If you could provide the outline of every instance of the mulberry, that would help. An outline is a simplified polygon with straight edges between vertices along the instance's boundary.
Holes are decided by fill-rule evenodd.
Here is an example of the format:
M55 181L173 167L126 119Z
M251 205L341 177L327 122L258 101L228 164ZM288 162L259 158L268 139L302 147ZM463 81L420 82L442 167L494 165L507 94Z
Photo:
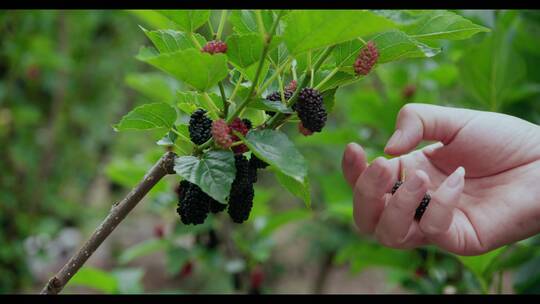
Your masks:
M296 80L292 80L286 87L285 89L286 91L290 91L292 92L296 91L297 87L297 82Z
M190 138L194 144L200 145L204 143L212 137L211 129L212 127L212 120L205 116L206 111L202 109L199 109L192 113L190 118L188 130L189 130Z
M252 154L249 163L250 161L250 165L258 169L264 169L269 166L269 164L260 159L254 154Z
M224 42L216 40L212 40L214 41L210 41L202 48L202 52L211 53L209 54L222 53L226 53L227 49L227 44Z
M354 64L354 69L357 75L367 75L371 70L376 63L378 59L379 55L378 49L373 41L369 41L366 45L360 52Z
M231 134L231 129L223 119L220 119L213 122L211 130L211 133L214 140L217 145L225 149L227 149L232 145L233 141Z
M234 223L242 223L248 219L253 205L254 191L252 178L249 167L249 163L246 157L242 155L235 155L236 176L231 186L231 190L229 196L228 212Z
M268 95L267 95L265 99L269 101L280 102L282 102L281 96L281 92L280 91L276 91L272 93ZM289 100L293 95L294 94L294 90L289 90L287 88L284 92L284 95L285 101ZM266 114L270 116L274 116L276 112L270 111L265 111Z
M230 129L238 132L245 136L249 130L248 126L244 123L244 121L237 117L232 121L230 125ZM233 152L236 154L241 154L246 152L250 149L244 144L243 144L236 146L232 147ZM231 135L233 142L239 141L240 139L239 137L234 134L231 134Z
M313 134L313 132L307 129L303 126L302 122L299 122L298 124L298 128L299 132L305 136L309 136Z
M225 204L223 204L214 199L210 197L209 198L209 208L210 212L215 213L213 214L219 213L226 209L227 205Z
M297 112L298 116L302 123L303 127L312 132L321 132L322 128L325 126L327 118L327 113L324 107L322 94L318 90L311 88L303 88L300 93L298 97L297 103L295 105L294 110Z
M208 195L201 190L198 186L186 180L182 180L180 183L179 196L179 201L177 211L180 216L182 222L186 225L192 224L196 225L204 222L210 210L209 209L210 201Z
M425 193L423 198L417 209L416 209L414 218L416 221L420 221L420 220L427 208L430 202L431 198L431 196L427 193ZM397 181L394 185L391 192L393 195L397 190L403 183L402 181Z

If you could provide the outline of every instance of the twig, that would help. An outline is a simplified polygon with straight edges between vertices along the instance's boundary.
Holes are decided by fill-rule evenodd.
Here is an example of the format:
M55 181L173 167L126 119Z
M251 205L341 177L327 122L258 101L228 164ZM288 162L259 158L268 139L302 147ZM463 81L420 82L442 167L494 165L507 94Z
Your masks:
M141 182L119 203L114 204L108 215L84 244L61 269L58 273L51 278L42 290L40 294L56 294L60 292L69 281L85 263L88 259L117 226L142 199L165 175L174 173L174 161L176 154L172 152L167 152L148 172Z

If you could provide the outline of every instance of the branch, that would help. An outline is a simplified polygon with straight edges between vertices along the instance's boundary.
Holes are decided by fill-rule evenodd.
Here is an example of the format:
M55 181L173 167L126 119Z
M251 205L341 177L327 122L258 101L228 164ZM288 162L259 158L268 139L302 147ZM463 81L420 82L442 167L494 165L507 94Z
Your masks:
M62 268L56 275L51 278L42 290L40 294L56 294L60 292L69 281L77 272L117 226L142 199L165 175L174 173L174 161L176 154L172 152L167 152L147 173L141 182L119 203L114 204L108 215L79 250Z

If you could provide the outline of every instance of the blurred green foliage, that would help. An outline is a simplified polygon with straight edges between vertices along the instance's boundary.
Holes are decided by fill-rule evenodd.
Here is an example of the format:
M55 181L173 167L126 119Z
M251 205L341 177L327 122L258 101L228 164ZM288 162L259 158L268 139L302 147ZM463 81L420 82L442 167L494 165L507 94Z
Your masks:
M346 144L353 141L365 146L370 160L383 154L383 147L394 129L395 117L401 107L408 102L419 102L501 112L517 116L537 124L540 120L540 69L540 51L536 45L540 35L540 13L533 11L456 11L476 23L492 29L491 33L481 33L468 40L447 42L422 41L427 47L441 50L435 57L397 61L382 65L370 77L335 90L335 103L325 131L306 138L298 134L295 122L283 128L309 162L310 209L306 209L301 199L284 190L299 187L285 176L275 178L269 173L260 174L253 210L248 223L241 225L232 225L224 214L212 215L205 224L194 228L182 225L175 214L177 177L166 178L152 190L142 209L168 227L160 238L151 237L113 254L109 271L87 266L74 277L66 289L84 286L103 293L145 293L142 282L146 269L134 266L137 260L150 254L163 253L169 278L190 278L176 288L159 290L163 293L211 292L216 293L249 292L252 271L261 266L269 282L288 275L273 256L285 246L294 246L298 238L309 242L304 263L311 265L347 265L353 275L369 267L384 268L389 282L418 293L444 293L450 285L459 293L497 292L500 271L514 271L513 288L516 293L540 293L540 241L535 237L478 257L457 257L430 247L407 251L388 249L355 233L352 216L352 192L341 176L341 156ZM137 24L149 30L166 29L182 30L181 26L153 11L0 11L0 171L0 288L0 294L40 289L42 283L31 276L26 241L37 235L55 236L65 227L78 227L87 235L104 216L113 202L123 197L166 149L153 144L164 136L159 131L137 136L113 132L113 124L135 106L153 102L180 103L185 96L177 93L184 84L135 60L140 45L149 44L149 39ZM233 11L224 30L225 36L233 30L251 32L257 25L238 21L250 19L250 11ZM90 198L97 178L106 178L111 201L95 204ZM212 11L209 17L216 30L221 11ZM286 244L279 243L279 233L291 227ZM207 23L197 31L206 38L211 30ZM302 188L296 196L309 197ZM189 150L188 144L179 142L179 147ZM263 287L263 292L274 292L271 288Z

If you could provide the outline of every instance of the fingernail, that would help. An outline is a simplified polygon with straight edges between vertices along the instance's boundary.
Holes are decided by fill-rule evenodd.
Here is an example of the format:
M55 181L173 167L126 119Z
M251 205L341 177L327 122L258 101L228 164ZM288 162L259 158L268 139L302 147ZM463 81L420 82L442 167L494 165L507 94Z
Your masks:
M465 173L465 169L464 168L460 166L448 177L447 184L450 187L454 187L458 186L461 180Z
M402 131L398 129L397 129L391 137L388 142L385 148L385 149L395 145L399 142L399 140L401 137Z
M418 190L419 190L423 183L423 181L420 177L418 173L420 171L416 171L413 177L412 177L407 181L405 182L406 186L406 189L410 192L414 192Z

